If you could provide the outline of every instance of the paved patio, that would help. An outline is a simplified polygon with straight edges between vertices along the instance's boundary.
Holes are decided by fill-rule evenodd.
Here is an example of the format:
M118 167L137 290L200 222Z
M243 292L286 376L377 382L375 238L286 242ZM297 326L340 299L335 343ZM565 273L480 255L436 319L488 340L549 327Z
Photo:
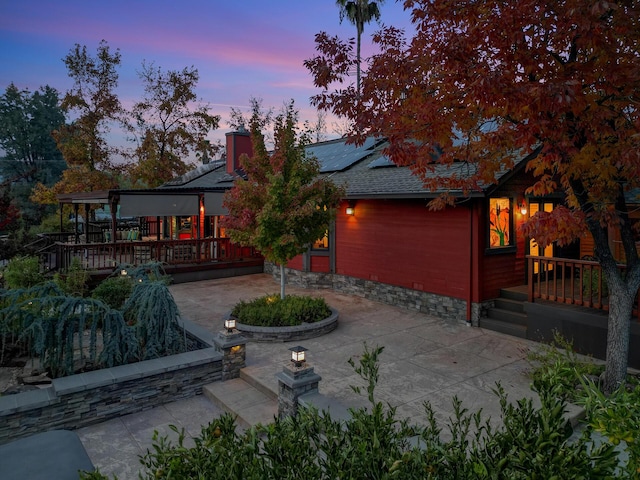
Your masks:
M499 414L499 401L492 391L498 380L513 399L532 395L526 374L528 367L525 356L534 343L479 328L467 327L464 322L450 323L438 318L372 301L327 290L307 290L287 285L287 294L310 294L323 296L329 304L340 312L339 327L329 334L300 343L309 349L307 359L322 378L319 392L348 406L366 405L366 399L354 393L350 386L362 383L346 360L362 353L364 342L371 346L383 346L377 398L396 407L398 414L418 424L424 422L423 402L430 401L439 420L446 420L452 413L452 398L456 395L471 412L481 408L495 420ZM136 457L150 447L154 429L168 434L170 424L185 428L188 435L193 435L222 411L202 396L176 402L149 411L112 420L99 425L80 429L78 433L93 462L104 473L117 475L121 480L136 478L140 465ZM279 292L279 284L266 274L176 284L170 288L183 316L214 332L221 330L223 325L222 316L239 301ZM288 360L290 343L248 343L245 373L276 390L277 384L275 376Z

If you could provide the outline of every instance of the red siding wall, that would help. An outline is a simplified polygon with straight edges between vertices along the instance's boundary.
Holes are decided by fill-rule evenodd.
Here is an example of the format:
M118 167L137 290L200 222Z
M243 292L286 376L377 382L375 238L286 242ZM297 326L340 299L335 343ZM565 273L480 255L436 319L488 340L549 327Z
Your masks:
M449 208L438 212L429 211L425 201L381 200L359 200L355 206L355 216L346 216L344 207L340 209L336 221L336 273L449 296L467 300L470 286L469 265L470 247L469 209L464 207Z
M315 272L324 273L330 273L330 260L328 256L315 256L311 255L311 271Z
M295 258L288 262L286 266L293 269L298 270L302 270L303 268L303 260L302 255L299 255L295 257Z

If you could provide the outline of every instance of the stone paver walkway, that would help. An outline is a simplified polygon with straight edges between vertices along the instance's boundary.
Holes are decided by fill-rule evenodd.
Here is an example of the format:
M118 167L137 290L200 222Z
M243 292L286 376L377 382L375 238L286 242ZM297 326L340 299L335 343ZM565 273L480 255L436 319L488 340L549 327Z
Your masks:
M328 335L300 342L308 350L308 359L322 379L319 388L321 393L352 407L366 405L366 399L354 393L349 386L363 384L347 361L361 353L365 342L370 346L383 346L377 398L396 407L398 414L418 424L425 422L423 403L428 400L433 405L438 419L444 421L452 414L452 396L457 396L472 411L482 408L486 414L498 419L499 403L492 390L498 380L513 399L531 395L526 352L536 344L479 328L467 327L463 321L452 323L431 316L328 290L307 290L287 285L287 293L322 295L340 314L339 327ZM121 480L137 478L138 465L137 456L150 446L154 429L167 433L169 424L184 426L189 434L195 434L214 417L220 414L220 409L201 396L78 430L79 434L92 460L106 474L116 473ZM183 315L214 333L223 328L223 316L239 301L279 292L279 284L269 275L260 274L173 285L170 289ZM248 343L245 373L277 392L276 374L289 359L288 343Z

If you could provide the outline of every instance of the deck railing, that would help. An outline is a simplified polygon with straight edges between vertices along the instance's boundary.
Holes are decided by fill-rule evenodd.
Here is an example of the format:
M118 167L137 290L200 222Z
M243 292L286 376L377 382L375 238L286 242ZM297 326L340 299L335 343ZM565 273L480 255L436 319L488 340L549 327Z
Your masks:
M146 241L122 241L106 243L55 243L55 255L48 255L52 259L49 268L59 270L68 268L74 258L79 258L86 269L95 271L112 269L119 265L127 264L138 265L153 261L157 261L170 265L195 265L210 262L227 262L262 258L252 247L241 247L233 243L227 238L206 238L200 239Z
M577 260L553 257L527 256L528 266L528 301L533 302L536 298L560 303L582 306L599 310L608 311L609 307L609 296L608 287L602 273L601 265L596 261L586 260ZM636 294L636 299L633 314L640 322L640 295ZM624 273L626 267L623 263L617 266Z

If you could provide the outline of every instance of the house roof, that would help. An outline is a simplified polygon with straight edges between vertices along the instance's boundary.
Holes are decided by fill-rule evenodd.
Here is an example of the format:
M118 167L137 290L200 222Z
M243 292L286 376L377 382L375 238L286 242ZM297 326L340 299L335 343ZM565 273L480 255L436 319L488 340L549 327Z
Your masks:
M223 189L230 188L237 176L227 173L225 167L226 163L224 159L220 159L207 164L198 166L197 168L158 187L159 190L172 189Z
M347 143L346 138L307 146L307 151L315 156L320 164L320 170L337 184L346 187L346 198L432 198L442 193L442 190L433 191L425 187L423 181L407 167L394 164L383 152L388 143L384 140L370 138L360 147ZM436 179L455 175L462 178L475 174L475 165L460 162L449 165L435 165L433 171L425 173ZM496 176L496 184L509 171L505 170ZM464 196L484 196L484 191L478 191ZM462 190L450 190L449 194L462 195Z
M344 138L313 144L306 147L307 155L315 157L319 161L321 174L332 179L336 184L345 187L346 199L379 198L432 198L444 192L443 190L433 191L425 187L423 181L407 167L394 164L382 151L389 144L383 139L370 137L361 145L355 145L347 142ZM222 192L232 187L235 180L241 177L236 173L228 174L224 158L203 165L154 189L130 190L117 190L84 194L60 195L59 199L61 203L83 203L88 202L107 203L106 197L119 194L121 198L136 196L138 204L142 196L151 196L170 192L177 195L192 195ZM475 173L473 164L460 162L449 165L435 165L433 171L425 174L437 178L456 175L461 178ZM508 178L509 171L505 170L497 175L495 185ZM485 196L485 189L464 196ZM449 193L455 196L463 195L462 190L450 190Z
M409 167L398 166L382 153L387 144L386 140L370 137L361 145L350 144L343 138L312 144L306 147L306 155L315 157L320 165L321 174L330 178L337 184L345 187L347 198L428 198L437 196L443 191L433 191L425 187L421 179L413 173ZM225 190L231 187L238 175L227 173L224 159L200 166L184 175L162 185L155 190L187 191L192 190L208 191ZM435 165L434 171L426 173L436 178L456 175L463 178L474 173L474 166L467 163L458 163L451 165ZM506 169L496 177L497 182L507 173ZM448 192L454 195L462 195L462 190ZM471 196L482 196L483 192L472 192Z

